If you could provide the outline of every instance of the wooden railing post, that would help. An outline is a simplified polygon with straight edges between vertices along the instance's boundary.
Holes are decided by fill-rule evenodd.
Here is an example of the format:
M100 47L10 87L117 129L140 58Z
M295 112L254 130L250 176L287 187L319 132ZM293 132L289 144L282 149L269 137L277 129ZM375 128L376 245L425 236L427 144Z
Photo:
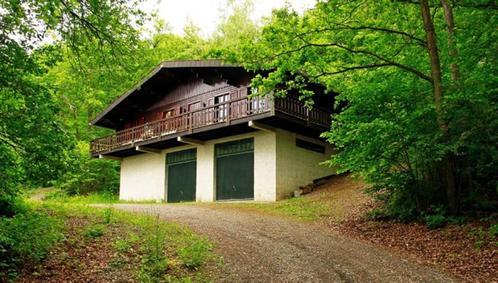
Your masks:
M192 133L193 127L193 114L192 112L188 112L187 119L189 122L189 132Z
M226 122L229 126L230 123L231 109L232 102L230 101L227 103L225 103L225 111L226 109L225 113L226 115L225 119L226 117Z
M307 126L311 125L310 124L310 113L309 108L304 105L303 106L304 106L306 110L305 114L306 112L306 116Z
M271 113L272 116L276 115L275 114L275 103L273 95L269 96L267 96L268 103Z

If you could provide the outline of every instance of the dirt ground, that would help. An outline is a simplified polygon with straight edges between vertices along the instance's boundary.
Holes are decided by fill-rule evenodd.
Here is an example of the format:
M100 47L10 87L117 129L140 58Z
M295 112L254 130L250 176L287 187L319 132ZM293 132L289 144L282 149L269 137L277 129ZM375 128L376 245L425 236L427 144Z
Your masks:
M221 274L217 281L232 282L393 282L456 282L452 278L438 270L423 266L382 249L357 241L322 226L280 217L255 213L238 209L215 209L211 207L188 205L120 204L115 204L116 208L129 211L158 215L162 218L187 225L195 231L208 236L216 245L216 251L224 257L225 269Z

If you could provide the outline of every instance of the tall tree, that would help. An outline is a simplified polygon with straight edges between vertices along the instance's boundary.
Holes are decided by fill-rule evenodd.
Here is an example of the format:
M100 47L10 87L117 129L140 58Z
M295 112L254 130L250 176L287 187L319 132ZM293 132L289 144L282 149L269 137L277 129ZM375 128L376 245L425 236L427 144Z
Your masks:
M33 0L19 1L0 0L0 147L6 151L2 153L0 192L0 215L13 213L12 202L20 185L27 182L33 185L44 185L57 178L65 169L67 153L72 146L73 141L67 134L59 116L62 111L56 101L53 90L40 83L37 76L46 71L47 64L51 65L50 61L57 60L57 49L39 49L43 41L48 40L61 42L61 46L67 46L76 54L82 52L90 41L102 49L109 48L118 52L136 41L137 34L129 22L142 20L142 14L126 1L82 1L64 0L42 1Z
M427 49L430 60L432 83L432 89L434 97L434 102L439 126L445 139L447 138L448 132L448 126L447 122L443 116L443 98L444 94L440 59L440 55L437 42L436 31L433 23L428 1L426 0L420 0L421 13L425 30L427 43ZM444 181L443 182L446 189L446 193L447 197L449 210L454 214L457 212L457 197L453 161L450 156L443 156L443 161L441 164L441 170ZM441 2L446 4L444 0Z
M322 83L339 95L339 102L332 129L323 136L340 148L340 152L332 157L331 164L339 166L340 170L358 172L374 185L373 191L383 191L391 208L400 208L394 213L402 217L413 215L432 204L443 203L454 213L458 208L458 188L463 186L461 175L465 172L472 172L474 189L483 188L496 199L496 193L491 185L498 177L485 169L498 164L496 149L493 145L497 125L494 121L484 126L472 117L476 109L492 117L477 114L487 121L495 120L497 107L495 94L496 56L492 53L497 35L492 23L496 23L496 13L487 7L476 6L461 0L454 7L447 1L354 1L332 0L318 3L315 8L301 16L287 9L276 11L269 25L264 26L262 40L255 46L247 46L244 52L248 68L265 68L270 71L268 76L257 78L254 82L264 93L276 88L284 95L289 88L301 90L303 100L311 97L304 87L309 82ZM478 152L493 152L492 158L483 158ZM455 23L460 23L463 32L459 36L456 32ZM483 133L470 136L468 134L484 128ZM453 16L458 8L458 20ZM468 56L458 56L459 50Z

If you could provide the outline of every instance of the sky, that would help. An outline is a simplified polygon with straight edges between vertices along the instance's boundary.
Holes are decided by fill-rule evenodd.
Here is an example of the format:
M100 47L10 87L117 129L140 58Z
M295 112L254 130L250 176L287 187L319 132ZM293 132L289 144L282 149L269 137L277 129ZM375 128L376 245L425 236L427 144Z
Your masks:
M182 34L183 28L188 21L192 22L201 29L201 35L206 37L213 33L218 25L220 17L224 14L222 12L226 5L228 0L146 0L142 5L142 9L147 12L152 12L157 9L158 17L166 21L170 27L172 32L178 34ZM297 11L301 13L305 10L313 7L316 0L253 0L254 5L254 9L251 17L258 22L262 17L271 15L272 9L282 7L287 3Z

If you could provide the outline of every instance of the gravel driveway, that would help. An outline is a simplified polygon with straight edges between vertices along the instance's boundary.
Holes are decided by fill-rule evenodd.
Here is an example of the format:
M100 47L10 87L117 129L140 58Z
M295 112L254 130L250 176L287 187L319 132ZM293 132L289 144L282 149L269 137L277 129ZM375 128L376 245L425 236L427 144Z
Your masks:
M385 251L343 236L339 234L311 224L297 222L286 219L233 209L217 209L193 205L115 204L116 208L129 211L156 214L165 219L184 224L197 232L208 236L216 245L216 251L224 257L226 271L217 281L234 282L455 282L451 278L437 270L422 266Z

